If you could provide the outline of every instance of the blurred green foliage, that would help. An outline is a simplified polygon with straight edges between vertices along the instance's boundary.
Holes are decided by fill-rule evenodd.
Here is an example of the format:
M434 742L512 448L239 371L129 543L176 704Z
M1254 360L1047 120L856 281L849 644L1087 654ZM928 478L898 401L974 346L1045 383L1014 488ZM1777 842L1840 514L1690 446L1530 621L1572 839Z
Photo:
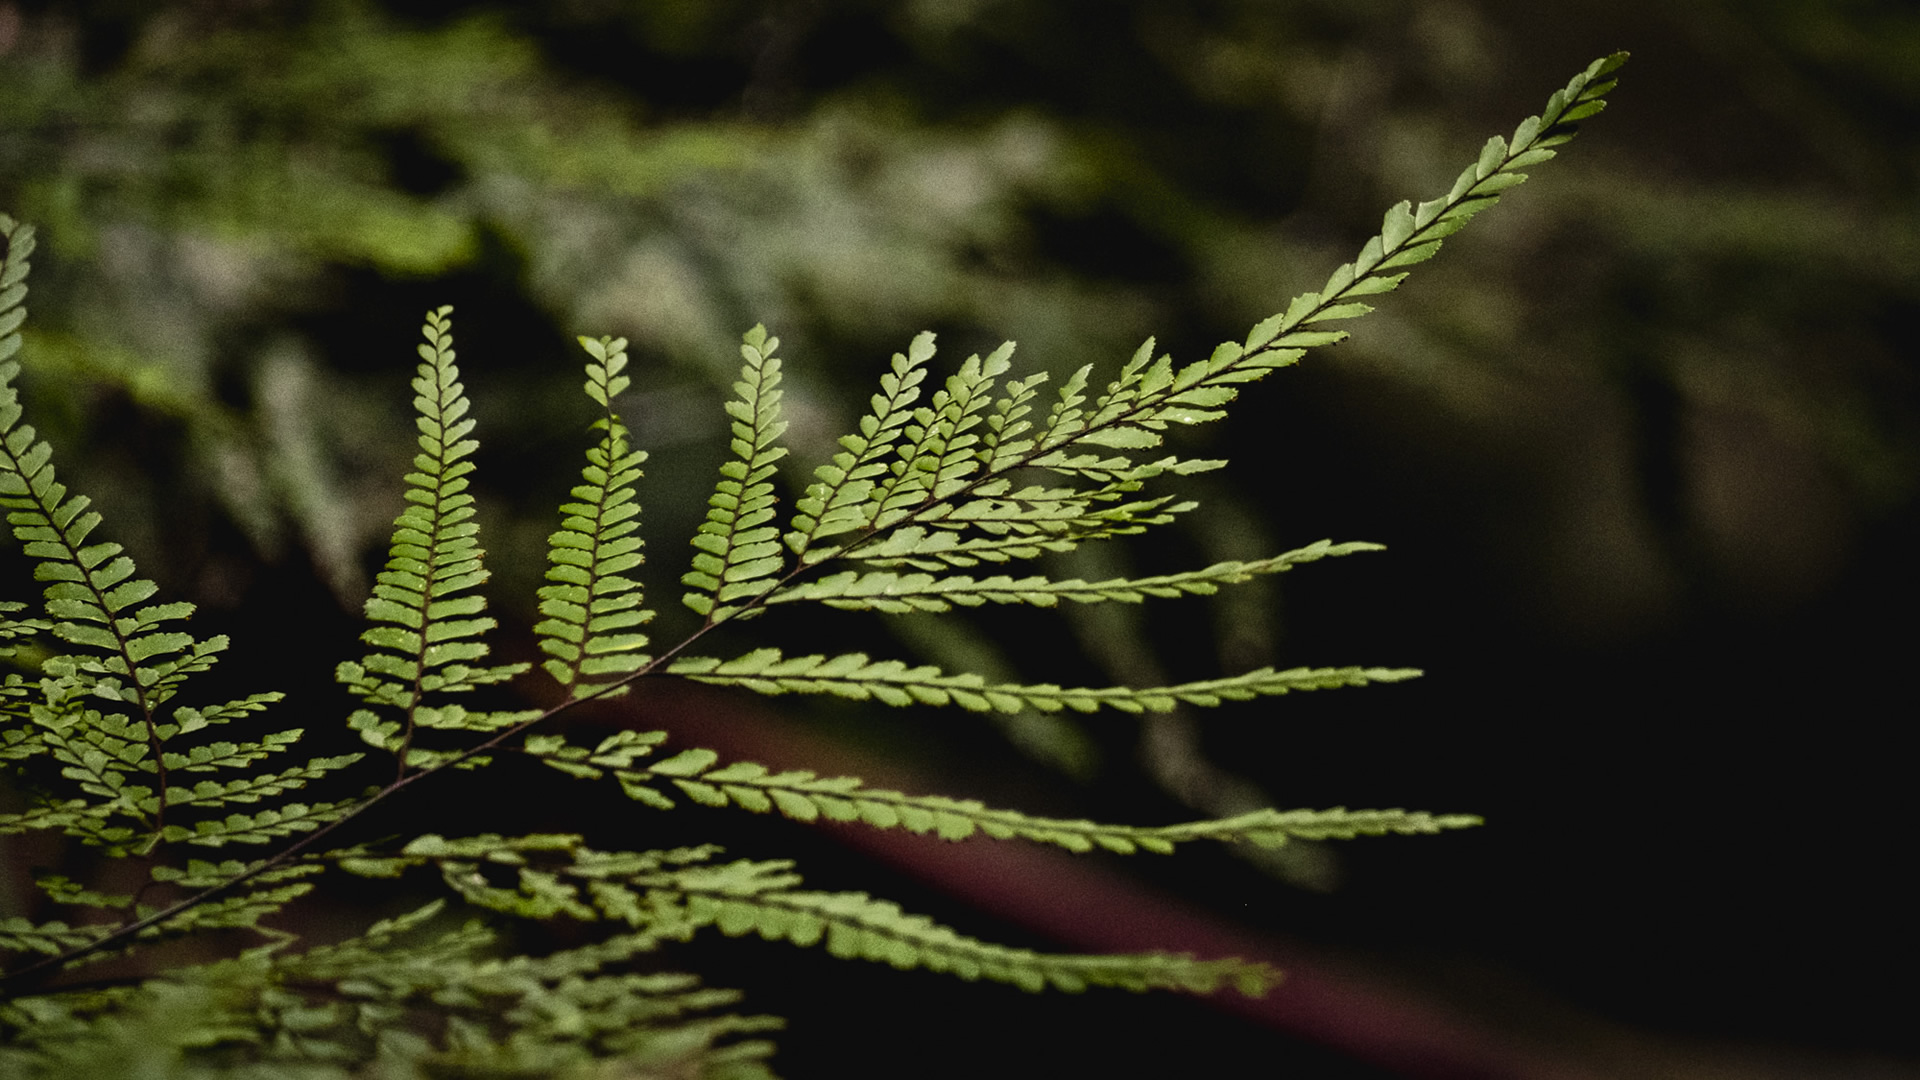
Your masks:
M1380 661L1474 664L1476 634L1498 623L1512 641L1668 654L1751 624L1754 639L1793 638L1796 617L1850 579L1884 574L1912 531L1919 464L1920 14L1891 0L1557 6L1502 0L1150 0L462 4L421 1L0 3L0 206L43 229L28 368L45 429L145 567L203 604L236 611L263 588L255 559L310 574L351 607L396 497L385 465L407 453L405 340L425 307L453 301L491 392L479 403L496 485L480 493L501 566L537 573L546 496L564 481L527 472L572 394L554 374L574 333L627 335L638 359L636 438L654 451L649 532L685 535L720 446L701 440L737 361L721 344L762 320L788 342L790 437L801 460L822 460L858 406L846 395L921 328L938 329L949 356L1017 339L1023 360L1058 371L1124 356L1150 332L1183 358L1235 333L1348 255L1384 204L1444 186L1458 158L1587 56L1632 47L1637 83L1597 139L1526 191L1302 379L1272 430L1229 437L1239 477L1266 475L1280 457L1315 464L1285 489L1207 491L1214 529L1180 539L1206 559L1242 558L1335 533L1407 548L1392 618L1359 604L1349 617L1406 651ZM1216 607L1212 624L1151 624L1116 604L1078 609L1066 623L1090 670L1132 682L1325 655L1288 640L1273 593L1253 590ZM1138 733L1146 770L1177 799L1221 815L1267 801L1261 787L1365 801L1269 743L1203 743L1177 715ZM1022 662L989 622L959 635L907 620L898 633L930 658L989 672ZM1054 766L1090 777L1128 740L1037 721L1008 734ZM1409 764L1429 790L1380 779L1385 796L1477 810L1497 771ZM1326 865L1281 867L1301 881L1331 881ZM1082 562L1068 572L1093 579L1128 569Z

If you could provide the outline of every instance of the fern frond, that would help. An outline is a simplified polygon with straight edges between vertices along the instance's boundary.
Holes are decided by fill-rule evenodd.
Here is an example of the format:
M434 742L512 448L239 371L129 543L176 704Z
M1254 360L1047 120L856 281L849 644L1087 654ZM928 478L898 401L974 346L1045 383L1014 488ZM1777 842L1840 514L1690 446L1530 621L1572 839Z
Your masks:
M1307 348L1337 343L1346 333L1308 328L1312 325L1358 317L1373 309L1355 298L1392 291L1411 267L1437 254L1442 239L1460 230L1474 216L1495 204L1501 193L1528 179L1522 169L1547 160L1575 133L1575 122L1605 108L1602 96L1616 85L1604 77L1624 64L1628 55L1620 53L1596 61L1551 97L1542 113L1520 122L1510 141L1495 135L1445 195L1418 205L1403 201L1386 212L1381 233L1367 242L1355 260L1336 269L1321 290L1295 297L1285 310L1257 325L1244 343L1222 343L1208 360L1176 368L1167 356L1148 364L1154 346L1150 338L1090 411L1082 408L1084 393L1063 394L1040 445L1046 451L1084 443L1132 448L1156 445L1166 424L1190 424L1218 419L1237 393L1237 384L1253 381L1297 361ZM1052 467L1044 456L1030 463Z
M30 258L36 246L35 230L0 212L0 363L10 361L21 345L20 327L24 322L26 312L24 301L27 291L25 282L30 270Z
M1039 558L1044 552L1065 553L1085 542L1143 532L1148 527L1171 522L1176 515L1195 508L1199 504L1165 495L1104 507L1079 498L1056 500L1050 505L1004 510L993 500L972 500L955 508L955 514L888 531L848 556L875 568L905 566L926 571Z
M313 891L314 883L306 881L298 881L287 884L255 889L235 895L222 896L184 910L164 923L149 927L139 935L145 941L183 937L202 930L253 930L284 938L291 935L269 931L259 926L260 920L279 913L287 904Z
M968 359L932 398L928 406L916 409L902 432L904 439L895 445L894 457L868 497L865 515L868 527L885 530L926 503L945 500L963 491L979 466L980 436L972 431L982 423L995 380L1009 369L1013 345L1008 342L984 359L976 355ZM931 354L930 335L921 335L927 342L922 351Z
M362 755L283 758L302 730L214 739L210 729L250 718L280 699L263 693L196 709L171 705L185 679L212 666L228 643L183 632L192 605L162 603L118 545L96 539L100 515L60 483L14 389L32 232L0 215L0 507L46 586L44 620L0 601L0 658L34 637L58 643L0 681L0 761L28 766L24 808L0 814L0 834L58 830L119 858L167 844L260 851L258 858L144 858L131 896L116 893L128 876L35 878L63 920L0 919L0 951L25 958L4 977L27 992L0 1001L0 1074L80 1075L90 1063L131 1059L182 1075L240 1060L263 1075L583 1075L733 1062L754 1079L764 1043L715 1044L764 1028L759 1018L713 1014L735 998L680 976L625 971L656 945L709 928L1022 987L1263 991L1277 976L1262 964L1174 955L1060 957L982 942L863 893L806 891L789 860L719 860L719 848L596 851L572 833L439 837L320 850L336 828L444 768L481 766L518 734L525 755L580 779L616 781L630 798L664 810L683 801L962 839L1023 839L1076 851L1165 852L1198 840L1271 848L1302 841L1477 826L1479 818L1398 810L1259 810L1221 819L1145 827L1032 816L971 800L872 788L860 780L723 760L709 749L663 752L664 732L619 731L590 747L527 728L648 673L773 694L798 693L1001 712L1150 712L1417 676L1394 668L1272 668L1167 686L1084 688L1009 683L859 654L791 656L764 648L730 659L681 655L720 623L784 603L901 613L993 604L1127 603L1197 594L1376 545L1319 543L1272 557L1159 575L1091 581L959 569L1028 559L1167 523L1195 504L1146 490L1149 483L1223 465L1162 450L1168 431L1221 418L1242 387L1343 336L1326 325L1368 313L1364 298L1387 292L1599 110L1624 54L1597 61L1505 139L1493 138L1442 198L1390 208L1377 235L1325 283L1200 362L1177 365L1149 339L1109 380L1084 367L1054 387L1040 374L1008 381L1012 345L968 360L936 387L928 383L934 336L922 333L894 362L854 433L780 522L773 478L784 451L778 342L759 326L745 336L731 417L732 453L709 500L683 599L705 622L658 660L646 655L636 483L644 460L612 405L627 384L625 340L586 340L586 393L605 412L550 547L537 642L566 699L546 710L479 710L450 698L511 679L531 664L487 665L485 572L468 480L476 448L445 307L428 314L414 386L420 444L383 569L366 608L365 655L335 672L361 701L348 726L398 760L393 781L345 802L291 802ZM544 956L488 956L496 936L477 922L446 928L440 903L374 925L358 938L300 953L272 921L331 868L371 879L436 874L449 895L489 915L598 924L599 940ZM266 940L229 958L141 977L34 992L57 972L173 939L240 929ZM425 731L473 736L451 751L422 745Z
M59 829L77 835L97 835L106 827L105 823L120 809L111 804L91 803L84 799L72 799L46 803L22 812L0 814L0 836L50 829ZM129 830L120 839L132 836Z
M419 448L404 496L409 505L396 517L387 561L364 608L373 625L360 639L374 649L360 661L340 664L335 677L374 708L355 710L348 723L369 745L396 753L402 769L444 761L443 753L411 747L427 694L461 692L516 676L531 665L475 666L489 654L483 635L497 624L485 612L486 598L475 590L487 579L468 479L479 442L470 438L474 425L455 361L448 306L428 313L414 386ZM400 719L388 719L375 710L381 706L399 712ZM473 726L484 729L488 714L475 713Z
M343 768L359 759L359 754L312 758L303 764L275 773L256 772L228 782L201 781L188 788L173 788L168 791L168 802L179 807L197 806L217 807L231 803L253 803L265 798L297 790L333 771Z
M164 749L176 737L257 711L281 697L265 693L206 710L175 708L170 719L159 712L190 676L211 667L228 644L224 635L202 640L174 628L195 610L189 603L152 603L158 586L139 577L120 545L93 537L103 518L56 478L51 447L21 420L16 360L33 236L31 229L0 217L5 249L0 262L0 507L43 582L47 620L19 619L9 607L0 633L8 642L46 630L73 650L44 660L38 696L17 678L9 678L6 714L24 725L9 727L0 742L0 753L12 759L49 756L64 778L93 800L84 812L52 811L9 816L8 829L45 827L58 820L70 834L114 850L144 831L152 841L169 835L168 803L186 790L167 783L171 768L239 768L298 734L269 735L266 742ZM126 707L126 712L91 706L101 702ZM220 800L194 797L196 805L217 805ZM261 787L247 797L254 802L267 790Z
M865 527L871 523L874 490L889 471L887 463L910 420L935 349L933 334L923 333L915 337L906 353L893 356L891 370L880 379L880 392L870 399L871 411L859 420L858 433L841 437L842 452L814 471L817 478L796 504L791 530L785 535L785 543L803 565L812 565L832 557L840 549L814 550L815 541Z
M241 768L274 754L291 750L304 733L302 729L290 729L282 732L271 733L259 742L241 744L223 741L191 747L185 754L167 752L164 759L169 770L199 772L230 768ZM342 764L358 759L359 754L342 760Z
M1102 522L1100 504L1134 491L1150 476L1217 468L1221 462L1166 457L1144 464L1127 454L1159 447L1168 428L1220 419L1243 385L1297 362L1309 348L1337 343L1347 335L1318 325L1365 315L1371 309L1357 298L1392 291L1412 266L1436 254L1440 241L1527 177L1519 170L1550 158L1573 134L1575 121L1598 111L1613 82L1603 77L1625 62L1625 53L1598 60L1550 98L1542 114L1522 122L1510 140L1494 137L1442 198L1394 206L1355 260L1336 269L1321 290L1297 297L1281 312L1255 326L1245 341L1222 343L1207 360L1177 366L1148 339L1096 397L1090 390L1091 366L1078 370L1058 388L1044 422L1034 423L1039 376L1009 383L1004 396L988 403L992 381L1005 370L1005 349L986 362L970 361L931 405L913 408L933 350L931 335L921 335L884 380L871 411L801 500L785 541L803 569L843 556L924 570L1027 558L1162 523L1178 510L1156 510L1150 501L1136 502L1133 514ZM1041 469L1092 487L1055 491L1047 509L1012 496L1011 476L1022 469ZM775 603L785 588L819 588L817 584L742 590ZM855 534L829 546L821 538Z
M588 353L586 393L606 411L595 427L605 432L598 445L588 450L581 484L572 489L573 501L561 505L562 528L549 537L548 584L538 590L540 612L547 617L535 627L541 649L551 656L542 667L577 699L645 666L647 636L632 629L651 620L653 612L643 609L640 583L623 575L643 563L637 518L640 510L633 488L647 453L630 449L628 432L610 404L627 387L625 339L583 339L579 341Z
M738 397L725 405L731 420L733 460L723 463L706 518L693 539L695 568L681 579L692 591L683 595L684 604L713 623L740 609L736 602L766 591L784 566L778 528L773 525L775 497L772 481L776 462L787 455L786 449L775 444L788 425L781 417L780 360L773 355L780 343L758 325L744 336L741 352L745 362L734 388Z
M1198 960L1189 954L1157 953L1089 956L1048 954L992 944L959 934L923 916L906 913L896 904L855 892L836 893L777 891L742 895L719 892L689 892L686 899L687 914L698 925L712 925L731 937L752 933L767 939L807 946L822 942L833 956L881 961L899 969L921 968L972 980L985 979L1008 983L1033 992L1051 988L1075 993L1096 985L1138 991L1162 989L1209 994L1228 984L1250 998L1260 996L1280 979L1279 973L1266 965L1235 959Z
M553 1076L560 1075L706 1076L718 1080L772 1080L762 1065L772 1046L752 1036L780 1026L774 1018L729 1014L738 992L701 986L691 975L624 971L667 935L643 930L544 956L493 956L497 935L476 922L436 926L443 904L436 903L376 924L357 938L296 953L284 948L254 949L234 958L174 970L134 985L16 998L0 1003L0 1073L10 1076L97 1075L102 1062L182 1075L209 1075L206 1062L245 1052L245 1076L332 1078L367 1075ZM256 925L263 908L280 899L262 895L226 905L208 929Z
M261 844L315 830L330 824L346 811L357 805L356 799L335 802L311 804L296 802L250 814L228 814L224 818L197 821L191 828L178 825L167 825L163 835L167 841L217 847L232 843Z
M1165 826L1133 826L1037 817L987 806L976 800L910 794L869 787L855 777L820 777L808 770L773 771L753 762L720 763L719 755L708 749L690 749L649 764L635 765L665 740L667 733L620 731L591 749L567 744L562 735L529 736L525 753L573 776L595 780L610 773L632 799L662 810L676 805L663 788L673 788L703 806L738 807L758 814L774 811L799 822L831 821L934 835L953 842L980 835L995 839L1022 839L1082 852L1100 849L1120 853L1172 853L1179 842L1205 839L1274 848L1296 839L1317 840L1392 833L1412 835L1482 824L1479 817L1393 810L1259 810L1229 818Z
M397 857L373 861L372 871L385 877L409 865L434 864L447 884L470 902L519 917L546 918L561 914L584 920L609 917L641 928L661 922L690 927L714 926L730 936L752 933L805 946L824 941L833 954L1011 983L1032 990L1113 986L1136 990L1159 988L1208 993L1227 983L1254 997L1278 978L1268 966L1232 959L1203 961L1182 955L1073 956L1044 954L981 942L865 894L803 892L787 860L711 864L714 847L664 852L601 852L583 846L578 836L430 838L414 840ZM342 868L366 872L348 860ZM494 883L502 874L511 874L510 882Z
M1089 713L1105 708L1132 713L1170 711L1182 704L1204 706L1293 692L1398 681L1418 676L1417 670L1355 667L1276 669L1264 667L1236 676L1151 688L1065 688L1052 684L990 684L976 673L947 674L932 666L913 666L894 660L873 661L863 653L785 657L776 649L763 648L728 661L693 656L674 661L665 672L712 685L738 686L761 694L820 693L893 705L957 705L971 711L1071 710Z
M702 987L692 976L667 973L634 974L616 971L656 948L663 937L683 936L687 927L619 933L603 941L542 956L488 956L497 936L475 921L428 933L446 904L438 900L403 916L381 921L354 939L273 960L274 980L286 993L272 1005L297 1019L305 1050L327 1049L332 1060L373 1059L392 1069L404 1063L430 1070L542 1075L598 1060L604 1068L669 1069L683 1056L698 1054L708 1066L752 1064L771 1050L764 1042L740 1042L718 1049L718 1041L780 1026L773 1018L715 1014L741 998L735 991ZM726 1073L744 1080L767 1076L751 1070Z
M1220 585L1242 583L1263 575L1283 572L1298 564L1361 551L1384 550L1380 545L1361 542L1336 544L1326 540L1263 560L1222 562L1198 571L1091 583L1078 579L1056 581L1035 575L1018 579L1003 575L981 579L965 576L937 577L933 575L849 571L782 589L768 598L767 605L812 601L847 610L872 610L890 613L917 611L944 612L956 605L1017 604L1050 607L1062 601L1089 603L1108 601L1136 603L1147 598L1213 594Z
M113 910L131 909L135 898L125 895L109 895L92 889L61 874L36 871L33 876L35 885L48 895L50 899L59 904Z
M16 952L29 952L57 956L70 950L90 944L104 938L111 928L98 925L71 926L60 920L37 925L24 918L14 916L0 920L0 950Z

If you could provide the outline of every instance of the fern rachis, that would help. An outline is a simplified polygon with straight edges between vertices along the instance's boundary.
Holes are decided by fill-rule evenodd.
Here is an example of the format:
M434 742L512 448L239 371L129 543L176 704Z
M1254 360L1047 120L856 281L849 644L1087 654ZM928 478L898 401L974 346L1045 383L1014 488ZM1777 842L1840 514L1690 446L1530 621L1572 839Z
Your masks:
M1279 555L1148 577L1089 581L985 570L1164 524L1193 506L1148 486L1225 464L1159 452L1170 428L1220 420L1243 387L1345 336L1318 325L1367 314L1364 297L1386 293L1600 108L1624 53L1595 62L1507 139L1494 137L1442 198L1390 208L1379 233L1314 291L1200 361L1177 365L1148 342L1101 388L1084 367L1048 394L1043 375L1012 378L1012 346L969 360L935 387L930 333L896 356L858 425L788 513L773 484L784 456L778 341L759 326L745 335L736 397L726 407L733 438L681 584L700 624L680 642L650 654L637 488L644 459L614 406L627 383L625 341L581 338L596 436L552 536L538 603L543 708L483 707L488 687L518 686L532 664L488 664L487 574L468 483L476 441L445 307L428 314L415 381L419 450L366 615L362 656L339 664L336 678L360 703L346 719L366 752L301 758L299 726L244 735L247 725L286 707L273 691L195 708L173 703L227 646L180 630L193 606L161 602L118 545L93 538L102 517L55 478L51 449L23 419L15 378L32 230L0 216L0 506L44 585L44 617L0 604L0 648L44 641L47 655L0 686L0 751L32 805L0 816L0 833L50 833L96 849L131 895L47 874L37 884L64 919L0 919L9 1000L0 1005L0 1066L11 1075L53 1075L133 1041L161 1063L251 1062L323 1077L375 1066L401 1076L474 1068L545 1074L596 1061L643 1062L678 1053L710 1075L764 1076L763 1020L724 1012L735 998L677 975L635 974L645 952L708 928L1021 986L1264 990L1274 974L1261 964L1173 955L1054 956L980 942L864 894L808 891L786 860L721 860L715 847L602 851L575 834L416 835L341 844L338 832L448 769L480 769L513 754L587 783L612 783L648 814L691 802L963 839L1023 840L1083 851L1166 853L1198 839L1270 847L1301 839L1441 831L1478 819L1398 810L1256 811L1218 820L1151 827L1036 817L966 799L871 788L858 779L730 761L640 725L587 743L565 721L580 702L620 694L638 678L675 677L773 695L797 693L985 711L1145 712L1407 678L1416 671L1358 667L1267 669L1153 688L1015 684L861 653L791 656L771 646L724 658L696 652L715 628L808 603L887 614L967 606L1145 602L1201 594L1376 545L1323 541ZM306 946L270 920L339 876L436 878L445 897L332 945ZM85 965L172 939L218 932L254 935L260 944L223 959L94 984ZM606 924L598 940L543 955L497 957L488 917ZM308 801L314 784L336 785L344 796Z

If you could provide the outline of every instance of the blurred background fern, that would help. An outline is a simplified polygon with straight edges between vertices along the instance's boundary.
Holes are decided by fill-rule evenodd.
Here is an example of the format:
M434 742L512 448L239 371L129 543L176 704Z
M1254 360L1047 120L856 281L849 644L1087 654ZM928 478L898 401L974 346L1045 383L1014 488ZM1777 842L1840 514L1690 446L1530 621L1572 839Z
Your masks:
M42 229L25 379L43 430L145 570L237 639L250 682L326 702L412 451L404 388L420 311L454 303L483 439L480 494L502 608L534 595L552 505L576 451L572 334L633 340L635 444L653 451L644 497L655 586L675 579L725 432L718 418L743 328L763 321L786 341L789 438L803 462L825 460L887 356L930 327L951 359L1017 339L1023 368L1117 363L1148 335L1191 360L1316 283L1375 228L1380 206L1442 191L1463 158L1595 56L1630 47L1635 70L1601 125L1357 327L1356 339L1262 388L1209 444L1234 467L1200 478L1206 525L1124 553L1089 549L1066 571L1087 579L1266 554L1327 536L1387 542L1389 554L1333 562L1176 610L1081 606L1046 630L985 616L889 624L928 660L1061 681L1173 681L1276 662L1418 664L1418 684L1263 703L1210 721L904 720L824 709L808 730L839 754L887 757L909 786L1107 818L1174 820L1265 805L1411 805L1487 816L1474 835L1293 854L1260 867L1209 855L1130 870L1249 933L1290 935L1295 981L1256 1022L1186 1003L1036 1002L940 984L902 1003L891 975L753 951L730 978L754 1007L795 1017L782 1065L790 1074L893 1075L935 1037L954 1076L1000 1067L1022 1024L1067 1033L1075 1068L1122 1075L1295 1057L1318 1075L1621 1075L1834 1075L1872 1061L1893 1076L1920 1071L1910 1002L1881 981L1920 962L1898 818L1909 771L1894 742L1917 527L1920 13L1890 0L1535 5L1503 0L1114 2L755 0L710 3L0 2L0 207ZM862 879L862 886L939 915L977 901L1025 934L1061 935L1009 879L960 898ZM666 704L769 761L790 734L699 700ZM850 1051L838 1023L805 1012L828 977L894 1033ZM1382 1002L1434 1023L1433 1053L1407 1055L1365 1010ZM1184 1038L1117 1035L1137 1007L1182 1017ZM1000 1026L1006 1042L951 1047L953 1013ZM274 654L269 626L311 626L312 654ZM18 902L31 853L14 846L0 908ZM1067 943L1102 948L1166 944L1144 931ZM940 876L890 845L906 876Z

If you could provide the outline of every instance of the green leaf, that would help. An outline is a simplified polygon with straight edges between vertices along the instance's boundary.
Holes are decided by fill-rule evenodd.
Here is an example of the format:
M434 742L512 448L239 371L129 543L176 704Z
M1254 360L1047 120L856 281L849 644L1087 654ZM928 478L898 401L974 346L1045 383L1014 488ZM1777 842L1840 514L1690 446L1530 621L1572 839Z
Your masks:
M779 342L758 325L746 335L741 350L745 363L734 387L737 397L728 402L734 459L721 466L721 478L709 500L710 509L693 545L704 554L695 557L696 572L681 579L696 590L682 600L712 622L724 617L725 608L716 611L712 603L752 598L773 585L761 580L777 574L783 566L777 529L766 524L773 518L775 498L771 480L776 462L788 453L776 443L787 426L781 415L781 362L774 354Z

